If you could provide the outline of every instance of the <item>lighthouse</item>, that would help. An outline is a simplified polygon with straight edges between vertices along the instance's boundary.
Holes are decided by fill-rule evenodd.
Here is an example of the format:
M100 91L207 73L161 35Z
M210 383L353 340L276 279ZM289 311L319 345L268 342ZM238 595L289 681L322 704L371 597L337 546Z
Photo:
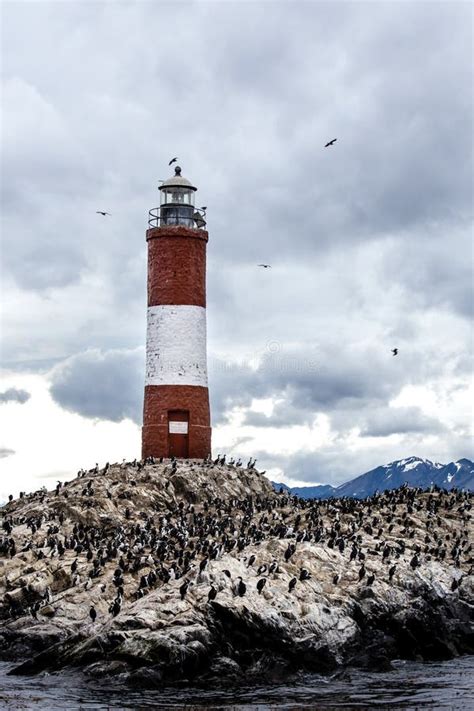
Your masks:
M148 248L148 296L146 350L146 365L142 438L142 457L204 458L211 453L211 435L207 369L206 320L206 252L208 237L205 208L197 210L194 206L196 187L181 174L181 168L176 166L175 175L160 185L160 206L150 210L146 237Z

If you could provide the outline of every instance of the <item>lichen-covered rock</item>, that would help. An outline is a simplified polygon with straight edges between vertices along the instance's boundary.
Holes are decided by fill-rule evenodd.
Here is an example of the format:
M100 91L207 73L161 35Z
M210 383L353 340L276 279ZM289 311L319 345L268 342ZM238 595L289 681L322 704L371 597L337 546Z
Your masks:
M306 501L274 492L269 481L253 468L185 461L156 463L131 462L82 473L52 492L38 491L1 508L0 569L0 656L20 661L15 673L29 673L79 665L94 677L107 673L127 678L130 683L153 686L185 679L237 680L241 675L270 678L304 668L324 673L346 664L385 668L393 658L440 659L474 651L473 602L472 493L401 489L363 500Z

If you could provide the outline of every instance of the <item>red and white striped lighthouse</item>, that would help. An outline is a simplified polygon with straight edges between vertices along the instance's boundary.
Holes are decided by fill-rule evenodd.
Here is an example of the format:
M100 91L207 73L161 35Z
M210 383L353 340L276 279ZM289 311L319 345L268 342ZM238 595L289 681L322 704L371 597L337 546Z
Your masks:
M208 237L204 209L196 210L194 206L195 187L181 175L181 168L175 167L175 176L163 182L160 188L160 207L150 210L149 228L146 234L148 246L148 296L144 411L142 435L142 456L193 458L205 458L211 451L211 434L207 371L206 320L206 248Z

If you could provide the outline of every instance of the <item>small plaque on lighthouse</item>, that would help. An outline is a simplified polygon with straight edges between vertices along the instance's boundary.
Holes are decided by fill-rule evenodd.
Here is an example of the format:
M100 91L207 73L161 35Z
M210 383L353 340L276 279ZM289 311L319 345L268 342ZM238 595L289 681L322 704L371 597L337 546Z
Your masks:
M188 422L178 421L169 421L169 434L188 434Z

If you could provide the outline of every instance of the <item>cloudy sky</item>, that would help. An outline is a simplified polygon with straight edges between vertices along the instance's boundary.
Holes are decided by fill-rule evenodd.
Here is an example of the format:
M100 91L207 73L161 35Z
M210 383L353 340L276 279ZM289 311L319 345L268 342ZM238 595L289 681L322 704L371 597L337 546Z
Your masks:
M144 372L147 212L158 203L157 181L169 177L168 159L177 155L184 174L198 186L198 205L208 205L208 341L214 453L257 457L259 466L283 481L338 483L393 459L416 455L444 462L472 455L470 388L472 376L472 7L469 3L209 2L2 2L2 385L0 394L1 458L0 495L52 484L86 466L139 456ZM327 150L322 146L336 136L339 141ZM113 214L105 219L95 213L99 208ZM265 271L256 267L263 260L273 266Z

